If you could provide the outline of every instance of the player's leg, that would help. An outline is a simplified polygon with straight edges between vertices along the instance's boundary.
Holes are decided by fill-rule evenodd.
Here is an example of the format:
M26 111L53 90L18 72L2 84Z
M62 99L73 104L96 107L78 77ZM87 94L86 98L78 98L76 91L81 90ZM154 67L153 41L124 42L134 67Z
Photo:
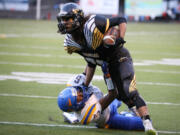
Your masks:
M117 86L119 95L119 98L128 105L129 108L136 106L137 110L143 121L144 127L145 127L145 131L147 131L147 133L152 132L154 131L154 135L156 135L156 132L152 126L152 125L148 111L146 104L144 100L139 94L136 88L136 82L134 74L133 64L131 59L129 58L128 57L125 61L117 63L113 68L113 65L110 69L111 76L113 80Z
M137 116L132 116L132 114L127 115L127 116L119 114L120 113L116 113L113 115L111 115L109 120L108 123L107 122L109 128L115 129L130 130L144 130L144 128L141 118Z

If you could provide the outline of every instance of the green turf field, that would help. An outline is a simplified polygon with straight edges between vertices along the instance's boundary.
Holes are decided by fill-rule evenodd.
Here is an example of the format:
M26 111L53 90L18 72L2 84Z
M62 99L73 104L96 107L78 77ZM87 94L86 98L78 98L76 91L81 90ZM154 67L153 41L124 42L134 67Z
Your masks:
M82 135L143 135L145 132L126 131L116 130L98 129L73 126L68 128L68 124L63 122L63 117L61 116L61 112L58 108L56 98L59 92L65 87L65 83L72 74L77 74L82 72L86 63L79 56L74 54L71 56L66 53L63 48L63 36L56 33L57 29L57 25L55 21L4 20L0 19L0 24L0 135L52 135L69 135L73 134ZM135 68L138 88L141 94L147 102L154 126L158 130L160 135L173 134L180 134L180 24L172 23L148 23L144 24L136 23L128 23L127 28L126 41L128 42L125 45L130 51L134 59ZM98 81L94 78L93 83L103 90L106 94L106 87L103 80ZM96 71L96 75L102 75L99 67ZM126 109L125 104L118 110L120 111ZM67 73L63 75L62 73Z

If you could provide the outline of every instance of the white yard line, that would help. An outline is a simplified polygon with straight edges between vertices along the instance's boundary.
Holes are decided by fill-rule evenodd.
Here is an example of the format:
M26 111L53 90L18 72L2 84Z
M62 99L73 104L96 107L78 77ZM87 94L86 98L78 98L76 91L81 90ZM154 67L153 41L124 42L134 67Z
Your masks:
M169 65L180 66L180 59L178 58L164 58L160 60L135 60L134 65L137 66L146 66L159 64L164 65ZM0 55L7 56L5 55L10 56L19 56L34 57L45 57L52 58L71 59L81 59L81 57L79 56L73 56L73 57L69 55L57 55L45 54L25 53L21 53L5 52L0 52Z
M137 84L142 85L150 85L163 86L169 86L176 87L180 87L180 84L172 83L166 83L152 82L137 82Z
M41 67L45 67L64 68L64 67L71 68L76 68L83 69L85 68L85 64L84 66L71 65L55 64L42 64L36 63L20 62L14 62L8 61L10 62L4 61L0 61L0 64L5 65L13 65L28 66ZM159 73L174 74L180 74L180 72L178 71L174 71L158 70L138 69L135 71L142 72L152 72ZM144 63L134 63L135 66L139 66L137 65L141 66L146 65L148 66L148 64ZM67 56L62 57L64 56L60 56L58 57L65 58L69 58L68 56L66 57ZM48 57L48 55L47 55L43 57ZM96 69L100 69L99 67ZM73 58L76 59L76 57Z
M55 124L46 124L32 123L17 122L2 121L0 121L0 124L9 125L18 125L31 126L35 126L50 127L60 127L75 128L97 128L94 126L90 126L76 125L72 125L68 124L70 125L58 124L59 125Z
M169 52L158 52L144 51L129 51L133 54L139 54L152 55L152 54L155 55L159 55L157 56L162 55L163 57L163 55L167 57L168 56L180 56L180 54L179 53L175 53L171 52L173 53Z
M143 69L137 69L134 71L143 72L155 73L159 73L170 74L180 74L180 72L179 71L175 71L163 70L157 70Z
M11 75L0 75L0 80L7 80L11 79L16 80L23 82L31 82L33 81L38 83L49 84L58 84L58 85L62 84L66 84L68 79L69 80L72 77L76 75L77 74L63 73L54 73L38 72L12 72ZM169 83L153 82L137 82L138 85L146 85L161 86L178 87L180 87L180 84L174 83ZM101 75L96 75L93 77L93 81L103 81L103 76Z
M86 67L84 66L70 65L55 64L44 64L32 63L18 62L10 62L0 61L0 64L17 65L24 66L28 66L43 67L49 67L62 68L66 68L64 67L70 68L74 68L83 69Z
M4 93L0 93L0 96L15 97L19 97L28 98L37 98L50 99L57 99L57 97L47 96L42 96L34 95L30 95L16 94L12 94Z
M25 33L21 34L13 33L0 33L0 37L3 38L8 38L12 37L17 38L28 37L32 37L37 38L35 37L50 38L56 38L63 37L61 38L65 37L57 33ZM157 32L151 31L147 31L131 32L127 32L126 34L130 36L134 36L141 35L139 36L152 35L158 35L156 36L161 35L159 36L166 35L175 35L180 34L180 32L178 31L173 30L171 31L155 31Z
M81 59L81 57L79 56L72 56L74 57L67 55L57 55L45 54L41 54L27 53L19 53L5 52L0 52L0 55L15 56L23 56L38 57L42 57L57 58L61 58L76 59Z
M83 128L94 129L98 127L92 126L77 125L72 125L68 124L64 125L66 124L51 124L37 123L20 122L16 122L4 121L0 121L0 124L3 125L13 125L28 126L43 127L56 127L71 128ZM179 134L180 132L180 131L164 131L160 130L159 132L158 130L158 133L171 134Z
M15 48L22 48L29 49L27 48L31 49L35 49L48 50L57 50L62 51L63 49L64 48L60 48L64 45L61 45L61 47L55 47L50 46L52 47L46 46L35 46L21 45L15 44L11 45L7 44L0 44L0 47L4 47ZM163 55L167 57L168 56L180 56L180 55L179 53L163 52L152 52L146 51L148 52L140 51L129 51L133 54L140 54L153 55L151 54L156 55Z
M34 46L22 45L12 44L14 45L4 44L0 44L0 47L5 47L12 48L16 48L29 49L34 49L47 50L57 50L61 51L63 48L61 50L60 46L59 48L57 47L53 47L41 46Z
M0 93L0 96L11 97L15 97L30 98L38 98L42 99L40 98L47 99L57 99L57 97L49 96L45 96L31 95L16 94L2 93ZM147 104L158 105L167 105L180 106L180 104L175 103L161 102L147 102Z
M28 34L29 33L25 34L27 33L22 34L12 33L0 33L0 38L24 38L22 37L31 38L60 38L58 37L62 38L61 37L63 38L63 36L57 33L37 33L39 34L34 33Z

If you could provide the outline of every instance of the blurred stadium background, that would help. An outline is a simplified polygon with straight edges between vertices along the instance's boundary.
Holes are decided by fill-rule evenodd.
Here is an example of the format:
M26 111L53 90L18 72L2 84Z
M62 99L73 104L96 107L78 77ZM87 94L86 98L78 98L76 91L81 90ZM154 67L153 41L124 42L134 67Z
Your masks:
M149 1L141 0L134 1L132 0L114 0L110 1L102 0L95 1L97 0L0 0L0 17L3 18L16 18L37 19L43 19L52 20L56 18L56 15L61 5L67 2L75 2L79 4L82 8L86 14L90 14L94 13L96 14L113 15L113 16L120 15L125 15L129 22L130 21L170 21L174 20L179 21L180 19L180 1L178 0L147 0Z
M63 121L62 113L58 108L56 101L57 96L61 90L65 88L66 81L72 76L82 72L86 63L80 56L74 54L70 56L64 51L63 44L64 36L57 33L57 27L56 16L62 4L69 2L78 2L84 10L86 14L102 14L108 17L120 15L126 17L128 21L127 28L126 39L127 43L125 45L130 51L133 56L137 80L137 84L140 92L147 102L152 119L155 127L159 132L160 135L167 135L180 134L180 41L180 5L178 0L85 0L75 1L65 0L0 0L0 135L19 135L23 134L28 135L36 134L41 135L69 135L73 134L84 135L143 135L144 132L98 129L95 129L92 124L88 126L69 125ZM99 67L93 80L93 84L96 85L105 93L107 92ZM124 105L118 110L121 111L128 108Z

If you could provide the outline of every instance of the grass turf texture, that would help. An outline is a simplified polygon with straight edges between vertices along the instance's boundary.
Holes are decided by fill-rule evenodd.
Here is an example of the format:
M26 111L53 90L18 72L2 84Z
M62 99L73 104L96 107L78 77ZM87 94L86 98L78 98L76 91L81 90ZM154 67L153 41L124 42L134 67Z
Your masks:
M64 51L63 44L64 36L57 34L57 25L55 21L41 21L19 20L6 20L0 19L0 75L10 75L14 72L35 72L58 73L81 73L85 65L85 61L77 55L73 54L71 57ZM180 25L175 23L128 23L127 28L127 32L125 40L128 42L125 45L130 51L135 62L145 60L160 60L164 58L180 59ZM62 115L57 106L56 99L31 98L7 96L0 96L0 121L20 122L31 123L64 124ZM0 124L0 135L39 134L37 135L49 134L68 135L72 134L85 135L95 135L109 134L118 135L143 135L144 132L129 131L98 129L93 129L54 127L41 127L17 125L4 125ZM42 84L35 82L24 82L15 80L4 80L0 81L0 94L5 93L11 94L32 95L57 97L58 93L66 86L59 84ZM135 66L137 82L144 82L180 84L180 67L173 65L166 65L154 64L156 65L142 66ZM155 128L160 131L169 131L180 132L180 105L176 105L148 104L149 109L153 122ZM180 104L180 86L152 85L138 84L138 88L143 98L149 102L155 102ZM103 81L93 81L93 84L98 86L106 94L106 87ZM46 64L64 65L64 67L43 66ZM141 72L144 70L162 71L166 73L158 72ZM13 64L11 63L31 63L31 65ZM101 71L97 68L96 75L101 75ZM118 111L126 109L124 104ZM41 66L35 66L32 64L45 64ZM72 65L80 66L82 67L76 68ZM2 64L2 62L10 63L8 64ZM50 120L49 117L53 118L54 121ZM162 135L167 133L158 133Z

